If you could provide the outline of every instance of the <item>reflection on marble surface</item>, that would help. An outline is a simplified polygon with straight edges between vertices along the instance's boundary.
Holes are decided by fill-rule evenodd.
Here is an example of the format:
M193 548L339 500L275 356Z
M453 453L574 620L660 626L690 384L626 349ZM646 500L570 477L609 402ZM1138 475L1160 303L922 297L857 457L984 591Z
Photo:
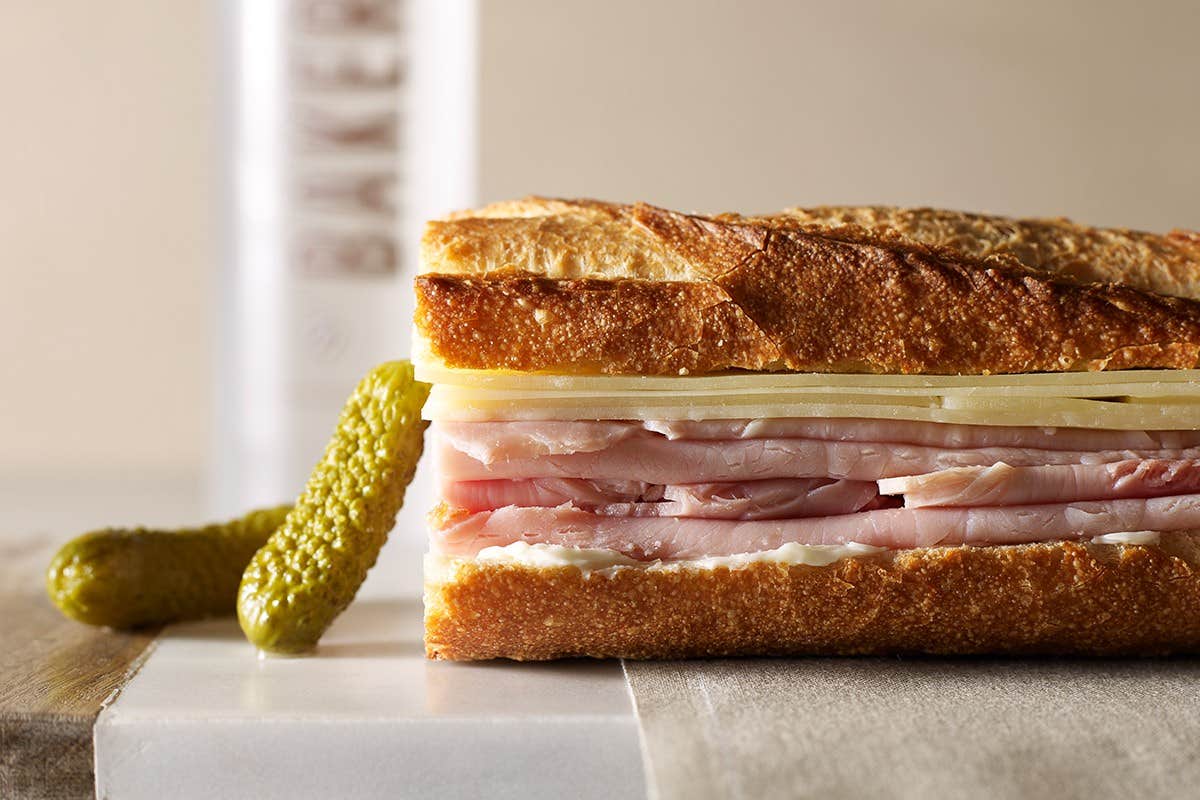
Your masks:
M96 734L99 785L113 796L151 797L168 786L173 797L214 796L224 791L243 796L405 796L640 796L644 790L637 725L619 662L571 661L545 664L502 662L476 663L431 662L423 657L421 600L413 595L359 599L333 626L314 655L294 658L260 657L231 618L172 626L118 700L102 714ZM271 772L271 754L289 763L286 776ZM257 767L237 763L238 753L256 753Z
M189 713L239 717L279 714L291 717L386 717L463 716L630 715L632 707L617 662L573 661L546 663L486 662L462 663L429 661L423 656L421 602L416 598L364 599L353 604L329 631L314 654L297 657L261 656L245 641L234 619L209 620L172 626L163 637L150 661L123 692L119 710L123 717ZM180 694L181 684L190 689Z

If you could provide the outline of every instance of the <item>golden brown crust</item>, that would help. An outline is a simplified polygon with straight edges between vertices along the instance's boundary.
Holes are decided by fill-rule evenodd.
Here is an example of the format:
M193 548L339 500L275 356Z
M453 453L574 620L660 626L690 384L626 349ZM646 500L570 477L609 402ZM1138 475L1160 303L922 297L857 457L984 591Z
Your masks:
M693 263L655 236L653 218L666 214L699 227L739 226L764 231L798 230L845 241L878 244L923 245L1001 264L1014 264L1079 283L1114 282L1156 293L1200 299L1200 232L1176 231L1166 235L1119 229L1091 228L1063 219L1020 219L927 208L902 208L882 206L791 208L778 214L747 217L729 213L711 217L677 214L643 204L629 205L587 200L564 200L533 197L494 204L430 222L422 242L423 271L450 274L485 275L495 271L523 270L543 277L662 280L707 280L715 276L706 259Z
M739 655L808 655L1040 653L1095 655L1150 655L1200 651L1200 547L1194 534L1165 534L1163 547L1053 543L1013 546L928 548L846 559L824 568L757 563L739 569L622 569L584 574L577 568L454 561L447 575L431 576L426 588L426 650L428 657L461 660L501 658L538 660L572 656L658 658Z
M931 211L894 230L883 225L899 216L845 209L847 224L830 210L811 215L833 221L821 227L796 211L770 218L694 217L651 207L530 200L486 209L475 216L431 223L423 247L426 274L417 277L417 325L433 354L452 367L537 371L667 374L735 369L840 372L969 374L1143 368L1192 368L1200 359L1200 301L1161 296L1137 287L1141 274L1185 276L1200 266L1200 248L1187 239L1080 228L1064 222L1012 222L1027 232L1002 241L982 234L972 253L957 249L974 229L1000 231L998 219ZM1111 268L1094 261L1089 276L1120 275L1132 284L1080 283L1081 267L1074 248L1112 256Z
M892 235L909 242L945 248L982 260L996 255L1012 257L1027 267L1082 282L1115 282L1157 293L1200 299L1200 239L1196 233L1177 231L1164 235L1121 229L1092 228L1064 219L1019 219L926 208L913 209L882 206L791 208L782 213L807 229L827 231L835 235L839 228L856 228Z
M714 283L577 280L557 281L525 275L488 278L422 275L416 279L417 308L416 322L431 350L449 367L585 373L676 374L682 371L703 372L732 368L752 370L782 368L780 351L752 321Z
M1144 368L1194 368L1200 359L1200 303L1148 294L1116 285L1074 286L999 270L967 270L914 255L903 259L881 250L879 259L846 271L835 265L800 269L734 269L718 282L551 280L522 274L479 278L422 274L416 280L416 323L431 353L453 368L589 373L666 375L714 372L728 369L931 374L984 374ZM808 242L788 242L771 248L807 249Z

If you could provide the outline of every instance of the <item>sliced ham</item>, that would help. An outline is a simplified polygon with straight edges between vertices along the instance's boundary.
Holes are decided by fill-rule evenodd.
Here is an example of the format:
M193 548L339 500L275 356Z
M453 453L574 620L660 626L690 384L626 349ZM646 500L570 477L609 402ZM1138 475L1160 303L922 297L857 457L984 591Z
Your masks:
M615 517L599 515L567 506L552 508L504 508L451 519L430 533L435 549L450 555L473 556L485 547L520 542L615 550L638 560L677 560L771 550L791 542L803 544L843 544L853 542L895 549L962 544L1014 544L1053 540L1087 538L1105 534L1143 530L1170 531L1200 528L1200 494L1143 499L1117 500L993 508L907 508L878 510L823 518L742 521L661 517Z
M789 478L833 478L866 481L927 473L954 467L988 466L1002 462L1016 466L1081 463L1093 464L1145 458L1200 458L1200 451L1108 451L1092 452L1003 447L952 449L915 445L797 439L691 440L669 440L660 437L625 439L598 451L496 460L487 463L462 452L452 440L440 436L434 445L442 478L456 481L471 480L545 478L586 478L602 480L631 480L657 484L709 483Z
M876 483L821 478L676 485L661 485L635 481L607 481L569 478L537 478L521 480L448 481L442 488L442 499L450 506L474 512L510 506L524 507L570 505L602 515L638 517L667 516L717 519L775 519L846 514L895 504L880 498Z
M1134 431L1070 428L971 425L915 421L800 418L767 418L750 420L677 420L634 423L672 439L791 438L912 444L958 449L990 447L1010 447L1055 450L1173 450L1200 446L1200 431ZM590 426L593 422L574 423Z
M1124 498L1146 498L1200 492L1200 460L1143 459L1101 464L1079 464L1019 467L1001 463L986 467L953 468L922 475L885 479L878 482L882 495L903 495L907 507L945 506L1002 506Z
M642 481L597 480L577 478L534 478L519 480L495 479L489 480L444 481L440 491L441 499L450 506L474 512L512 506L528 507L543 506L552 507L571 502L584 509L614 503L662 500L664 487Z
M1176 450L1200 445L1200 431L1143 432L1080 429L983 426L885 420L777 418L752 420L444 422L434 423L435 434L482 463L584 452L595 452L629 440L665 437L672 440L803 439L830 441L909 444L952 449L1006 447L1080 451L1125 450Z
M652 438L658 435L644 429L640 425L622 421L550 421L461 422L433 422L431 433L442 441L447 442L460 451L484 463L519 458L533 458L543 456L598 451L632 438Z

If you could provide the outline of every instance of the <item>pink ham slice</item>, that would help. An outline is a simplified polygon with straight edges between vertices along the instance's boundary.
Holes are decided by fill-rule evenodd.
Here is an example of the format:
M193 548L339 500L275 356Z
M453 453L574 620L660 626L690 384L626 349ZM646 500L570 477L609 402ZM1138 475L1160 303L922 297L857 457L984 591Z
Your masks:
M658 436L636 424L622 421L507 421L503 422L434 422L430 433L466 454L485 463L502 460L598 451L632 438L652 438Z
M1121 461L1112 463L1016 467L1002 463L987 467L952 468L923 475L885 479L878 482L881 493L887 495L903 495L906 507L947 506L1002 506L1124 498L1144 498L1200 492L1200 461L1189 460L1146 459Z
M658 485L635 481L605 481L565 478L447 482L442 488L442 499L451 506L474 512L510 506L532 507L568 504L603 515L637 517L666 516L718 519L774 519L840 515L897 504L880 498L876 483L819 478L677 485Z
M1200 431L1150 432L1052 428L981 426L886 420L823 419L786 418L782 419L680 421L576 421L438 422L433 426L436 434L459 450L484 463L583 452L595 452L629 440L661 438L691 440L764 439L807 439L827 441L884 442L955 449L1005 447L1085 451L1120 450L1173 450L1200 446Z
M576 478L535 478L520 480L493 479L488 480L446 481L442 484L440 494L442 500L450 506L474 512L510 506L530 507L541 506L552 507L568 503L588 508L612 503L662 500L663 487L641 481L599 480Z
M452 520L431 533L433 548L445 554L471 557L486 547L518 542L551 544L569 547L611 549L640 560L679 560L771 550L791 542L803 544L840 544L855 542L894 549L965 544L1014 544L1053 540L1086 538L1111 533L1145 530L1170 531L1200 528L1200 494L1145 499L1116 500L994 508L912 508L888 509L824 518L743 521L653 517L608 517L565 506L553 508L502 508Z
M953 448L1010 447L1056 450L1169 450L1200 446L1200 431L1130 431L1070 428L1010 427L890 420L768 418L751 420L683 420L634 422L671 439L795 438L841 441L885 442Z
M604 480L634 480L657 484L711 483L788 478L833 478L866 481L933 472L954 467L988 466L1002 462L1016 466L1081 463L1090 464L1147 458L1200 458L1200 451L1105 451L1093 452L996 447L963 450L914 445L796 439L759 439L702 441L684 440L670 441L660 437L624 439L601 450L484 462L460 450L453 441L439 436L434 447L442 478L455 481L474 480L544 478L586 478Z

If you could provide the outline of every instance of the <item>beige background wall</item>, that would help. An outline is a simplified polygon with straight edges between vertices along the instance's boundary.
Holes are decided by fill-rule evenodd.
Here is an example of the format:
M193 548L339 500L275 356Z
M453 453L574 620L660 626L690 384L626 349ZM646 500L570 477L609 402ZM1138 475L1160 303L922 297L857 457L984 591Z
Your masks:
M942 205L1026 214L1069 214L1091 222L1149 227L1200 226L1200 157L1197 153L1200 6L1187 0L1130 4L1074 2L686 2L484 0L481 16L481 198L492 199L531 192L637 199L702 210L777 208L788 204L881 202ZM5 3L0 13L0 244L0 478L40 471L170 471L201 476L209 445L215 285L219 248L217 7L215 2L49 0L37 3Z
M209 419L210 333L217 241L215 3L138 0L51 0L33 3L4 2L0 9L0 294L0 472L103 467L192 468L206 453Z
M697 210L771 209L791 204L866 203L932 204L1018 214L1069 214L1094 223L1150 227L1200 225L1200 55L1194 34L1200 27L1200 3L1037 0L856 0L852 2L684 2L510 0L484 4L482 99L482 191L487 199L532 191L642 199Z

